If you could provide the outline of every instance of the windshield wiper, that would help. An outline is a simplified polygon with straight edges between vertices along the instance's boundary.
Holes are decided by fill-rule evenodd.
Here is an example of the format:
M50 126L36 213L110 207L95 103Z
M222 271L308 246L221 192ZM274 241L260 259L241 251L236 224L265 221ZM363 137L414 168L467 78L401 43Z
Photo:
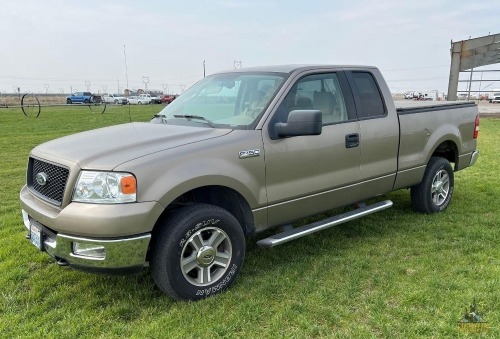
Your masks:
M167 124L167 120L165 116L161 114L156 114L154 115L153 115L152 119L157 118L161 118L162 122L163 123Z
M213 128L215 128L215 124L209 120L202 116L194 115L174 115L175 118L185 118L189 120L190 119L197 119L205 121L205 122Z

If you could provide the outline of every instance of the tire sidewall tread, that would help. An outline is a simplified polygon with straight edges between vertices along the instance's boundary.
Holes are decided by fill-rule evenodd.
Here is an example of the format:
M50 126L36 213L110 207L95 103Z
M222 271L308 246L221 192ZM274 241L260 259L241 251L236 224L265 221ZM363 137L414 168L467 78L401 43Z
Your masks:
M245 239L242 228L232 214L217 206L205 204L193 204L182 208L170 215L156 236L153 242L151 260L151 271L154 281L161 290L171 297L178 300L199 300L222 291L232 284L242 266L245 254ZM204 286L194 286L186 280L181 270L180 259L185 242L196 232L206 227L216 227L222 229L228 236L231 241L232 251L232 258L226 271L222 277L210 285Z
M413 207L418 211L429 214L444 211L450 204L454 190L454 172L448 160L440 157L431 157L427 166L421 183L411 188L411 199ZM449 177L450 188L447 196L444 202L438 206L432 201L431 196L432 183L435 176L440 170L445 170Z

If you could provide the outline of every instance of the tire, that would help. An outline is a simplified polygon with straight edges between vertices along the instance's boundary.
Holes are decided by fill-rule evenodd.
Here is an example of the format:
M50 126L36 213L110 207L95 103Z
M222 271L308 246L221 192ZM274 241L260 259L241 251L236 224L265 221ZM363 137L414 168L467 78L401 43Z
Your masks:
M153 279L160 290L174 299L181 300L199 300L220 292L228 288L234 281L243 264L245 253L245 239L242 228L234 216L227 211L219 207L206 204L193 204L181 208L168 217L153 240L150 267Z
M84 99L83 103L88 104L90 102L89 99Z
M440 157L431 157L426 169L421 183L411 188L411 199L413 208L420 212L429 214L444 211L448 206L451 201L454 189L454 172L448 160Z
M137 104L142 105L142 102L140 101L137 102L139 103Z
M117 105L118 104L118 100L114 100L114 104Z
M66 104L72 104L72 100L71 99L67 99L66 102Z

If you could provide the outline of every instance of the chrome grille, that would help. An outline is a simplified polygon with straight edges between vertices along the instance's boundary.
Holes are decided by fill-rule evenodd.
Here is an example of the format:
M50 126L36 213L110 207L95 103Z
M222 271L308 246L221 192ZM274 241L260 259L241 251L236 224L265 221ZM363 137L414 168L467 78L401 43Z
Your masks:
M40 159L30 158L28 168L27 183L30 190L43 199L55 205L60 206L62 203L65 189L69 174L69 169L61 166L39 160ZM45 185L40 185L37 181L35 176L40 173L45 173L47 179Z

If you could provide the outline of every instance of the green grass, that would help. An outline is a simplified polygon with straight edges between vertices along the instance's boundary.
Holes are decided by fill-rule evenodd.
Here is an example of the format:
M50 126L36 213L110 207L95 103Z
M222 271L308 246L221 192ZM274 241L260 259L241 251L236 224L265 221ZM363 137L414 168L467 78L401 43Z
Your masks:
M255 243L260 237L256 236L248 240L246 262L235 284L226 292L199 302L174 302L162 294L155 286L147 270L136 276L120 277L93 275L59 267L45 253L40 253L25 239L17 194L25 180L25 168L29 152L34 146L51 139L84 130L133 121L147 121L161 106L131 107L130 115L127 107L111 107L102 115L80 108L44 109L38 119L26 118L17 110L0 109L0 140L1 154L0 179L0 337L100 338L249 337L454 337L468 335L458 331L457 323L474 298L490 327L484 336L500 338L500 216L499 212L500 182L500 120L482 119L479 143L481 154L477 165L456 174L454 199L445 213L430 215L416 214L410 207L409 191L399 191L387 195L395 203L392 209L270 249L259 249Z

